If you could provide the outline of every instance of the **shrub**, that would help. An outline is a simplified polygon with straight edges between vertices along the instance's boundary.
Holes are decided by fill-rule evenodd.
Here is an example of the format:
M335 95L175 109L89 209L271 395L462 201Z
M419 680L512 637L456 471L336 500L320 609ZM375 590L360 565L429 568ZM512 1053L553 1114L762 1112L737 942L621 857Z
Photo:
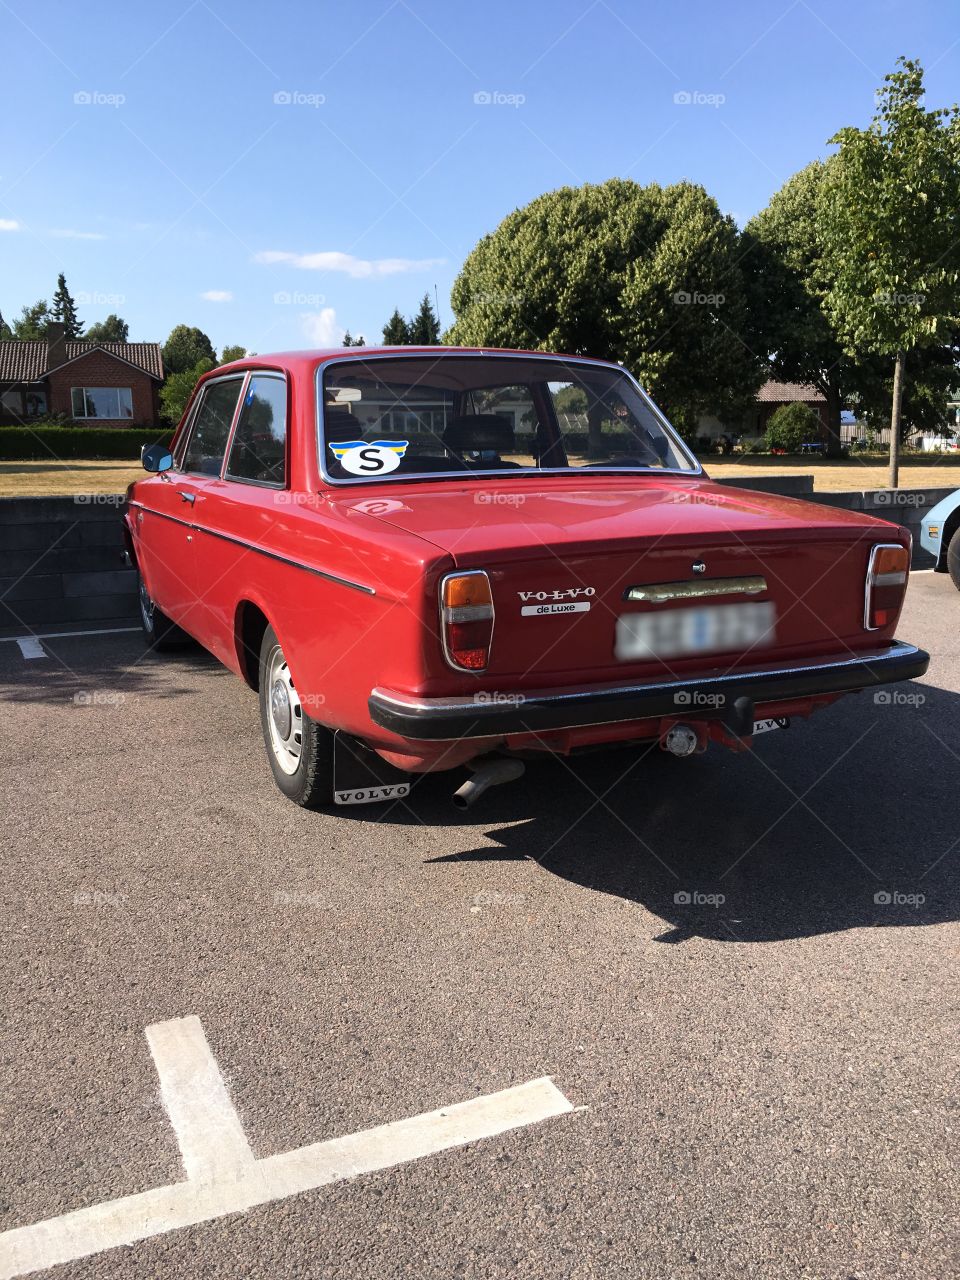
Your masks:
M769 452L769 448L766 437L760 436L755 438L745 439L741 442L740 450L744 454L757 454Z
M768 421L766 436L766 446L771 450L779 450L789 453L799 453L801 445L807 442L820 440L820 421L815 412L803 403L797 402L779 406Z
M170 428L158 426L131 428L97 428L93 427L37 425L33 427L0 427L0 459L8 461L15 460L99 459L125 461L138 461L143 444L168 440L172 434Z

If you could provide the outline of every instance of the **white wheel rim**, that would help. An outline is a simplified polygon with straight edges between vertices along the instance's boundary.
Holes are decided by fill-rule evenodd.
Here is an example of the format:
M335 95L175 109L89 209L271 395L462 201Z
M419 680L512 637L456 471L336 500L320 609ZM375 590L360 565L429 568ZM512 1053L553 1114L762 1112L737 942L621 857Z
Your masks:
M267 665L265 696L270 742L276 760L287 775L295 774L301 762L302 748L302 707L282 651L278 646L272 650Z

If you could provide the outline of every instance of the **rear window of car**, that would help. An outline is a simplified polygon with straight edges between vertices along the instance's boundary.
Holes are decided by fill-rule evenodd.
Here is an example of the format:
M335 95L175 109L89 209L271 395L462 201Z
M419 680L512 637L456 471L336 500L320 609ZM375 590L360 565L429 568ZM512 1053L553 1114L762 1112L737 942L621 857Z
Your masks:
M226 477L251 483L283 487L286 482L286 384L282 376L255 373L251 376L244 394L227 464Z
M219 379L206 384L201 393L201 399L193 421L181 465L182 470L206 475L219 476L232 423L243 382L243 376Z
M455 473L480 474L584 468L614 470L659 469L694 471L699 466L663 417L630 376L618 367L549 357L441 356L356 357L320 367L320 417L322 470L327 479L339 483Z

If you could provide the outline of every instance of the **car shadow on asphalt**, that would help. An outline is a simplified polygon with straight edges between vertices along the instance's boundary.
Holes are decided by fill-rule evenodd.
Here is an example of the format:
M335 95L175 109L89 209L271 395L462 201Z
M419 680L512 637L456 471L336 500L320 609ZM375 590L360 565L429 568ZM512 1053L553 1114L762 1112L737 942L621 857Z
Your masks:
M427 779L410 797L419 822L457 822L463 847L430 860L436 863L533 859L552 874L591 890L638 902L669 924L656 940L679 944L695 936L730 942L775 941L855 928L929 925L960 919L960 753L960 695L928 686L901 686L901 697L924 698L923 703L875 701L874 693L848 698L783 732L758 737L753 751L738 756L713 747L703 756L677 761L657 748L586 756L574 761L543 761L530 765L524 780L492 793L466 814L451 816L450 785L438 777ZM470 827L483 826L487 844L471 848Z

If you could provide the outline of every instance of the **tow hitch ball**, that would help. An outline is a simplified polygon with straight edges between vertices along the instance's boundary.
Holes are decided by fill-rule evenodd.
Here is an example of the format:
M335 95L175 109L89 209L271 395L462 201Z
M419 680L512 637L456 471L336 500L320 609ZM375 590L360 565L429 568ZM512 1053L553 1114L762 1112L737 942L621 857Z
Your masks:
M456 807L464 810L470 807L492 786L515 780L522 776L525 770L525 764L520 760L505 758L497 758L490 760L477 762L468 766L473 770L473 777L466 782L454 793L453 802Z
M661 740L662 747L669 753L681 758L688 757L696 752L698 745L698 735L693 728L685 724L674 724L668 730Z

